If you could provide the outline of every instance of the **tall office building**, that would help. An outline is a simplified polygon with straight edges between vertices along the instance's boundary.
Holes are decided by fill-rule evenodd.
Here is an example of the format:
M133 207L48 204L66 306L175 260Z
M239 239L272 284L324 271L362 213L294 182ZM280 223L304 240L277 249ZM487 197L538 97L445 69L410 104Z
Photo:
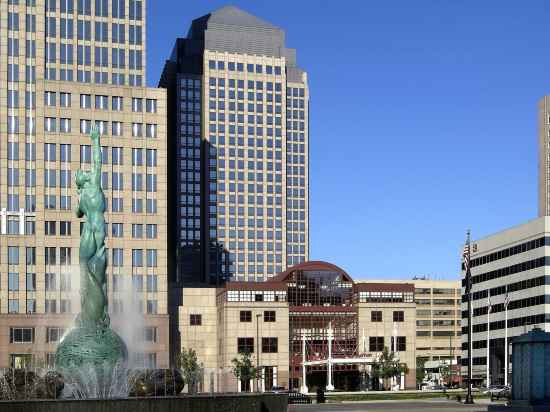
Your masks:
M308 260L308 122L309 94L306 73L296 66L296 51L285 46L285 34L283 30L235 7L227 6L194 20L186 38L178 39L160 80L160 86L168 89L168 129L171 155L169 160L170 216L174 217L170 235L170 249L175 277L172 281L190 285L218 284L227 279L242 281L264 281L290 266Z
M538 175L539 179L538 184L538 190L539 200L538 213L539 217L550 215L550 94L542 98L539 102L539 159L538 165L539 171Z
M168 356L166 209L166 90L141 87L145 77L145 0L0 0L0 81L5 85L0 92L0 131L3 136L0 155L0 366L22 366L38 359L52 363L57 342L80 309L78 255L81 220L72 213L78 199L73 179L76 170L89 168L91 160L89 130L94 122L102 133L103 185L107 201L108 292L112 322L127 339L135 362L150 366L167 367Z
M550 243L550 217L546 216L507 229L491 235L472 241L471 267L472 283L472 376L476 383L485 382L487 374L487 344L489 344L489 363L490 383L495 384L504 383L505 335L509 338L508 343L511 351L511 339L537 327L550 332L550 315L548 305L550 255L548 247ZM468 326L467 297L465 293L465 271L462 269L462 371L464 376L468 362ZM508 310L506 315L505 301L508 301ZM508 351L509 360L513 359Z

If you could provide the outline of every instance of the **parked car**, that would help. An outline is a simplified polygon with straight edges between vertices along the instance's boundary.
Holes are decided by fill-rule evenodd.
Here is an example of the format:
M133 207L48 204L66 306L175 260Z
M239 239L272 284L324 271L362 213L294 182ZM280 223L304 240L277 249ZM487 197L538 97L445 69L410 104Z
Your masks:
M286 392L286 388L283 386L273 386L271 390L271 392L276 393L284 393Z
M482 389L482 393L487 394L491 394L492 392L499 391L505 388L505 385L498 385L494 384L496 385L491 385L487 388Z
M308 396L304 394L297 392L293 391L289 391L288 394L288 404L311 404L312 402L311 398Z
M444 391L448 389L445 385L432 385L434 386L429 386L424 390L431 391Z
M498 400L502 398L507 399L511 398L511 387L509 386L503 386L502 388L498 389L490 390L489 392L491 397L491 401Z

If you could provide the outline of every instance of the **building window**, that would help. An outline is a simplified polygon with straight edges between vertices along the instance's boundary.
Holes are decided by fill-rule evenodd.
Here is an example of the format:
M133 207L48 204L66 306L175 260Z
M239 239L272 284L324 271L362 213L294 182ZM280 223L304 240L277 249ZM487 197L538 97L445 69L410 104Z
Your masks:
M277 353L278 351L278 338L276 337L262 337L262 353Z
M46 332L46 343L56 343L60 340L64 333L64 329L63 328L55 327L47 327Z
M238 338L237 339L237 345L238 353L254 353L254 338L248 337L240 337Z
M274 311L264 311L264 322L275 322L276 320L276 312Z
M146 111L149 113L156 113L157 111L157 100L155 99L146 99Z
M397 336L397 344L395 348L394 349L394 338L392 335L391 340L391 350L393 350L395 349L395 351L400 352L406 351L406 337L404 336Z
M382 322L382 311L371 311L371 322Z
M240 311L240 322L251 322L252 320L252 312L250 311Z
M44 223L44 227L45 235L50 236L55 236L56 234L56 221L45 221Z
M200 314L190 314L190 325L193 326L201 326L202 324L202 315Z
M155 327L145 327L144 330L144 335L143 340L146 342L152 343L156 343L157 341L157 328Z
M69 221L61 221L60 224L60 235L63 236L70 236L71 234L71 222Z
M146 313L149 314L157 314L158 312L158 304L157 300L147 300L146 305Z
M19 274L17 273L10 272L8 275L8 290L11 291L18 291L19 289Z
M376 337L369 337L369 351L372 352L382 352L384 349L384 337L374 336Z
M21 328L11 327L10 330L10 343L34 343L34 338L35 332L34 328Z
M404 322L404 311L394 311L393 314L393 321L396 322Z

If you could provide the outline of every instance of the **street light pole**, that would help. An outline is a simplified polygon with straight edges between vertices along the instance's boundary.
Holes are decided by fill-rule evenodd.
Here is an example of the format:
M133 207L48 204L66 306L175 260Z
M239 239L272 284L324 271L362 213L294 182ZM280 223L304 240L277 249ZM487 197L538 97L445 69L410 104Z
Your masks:
M260 319L262 315L260 314L256 314L257 323L256 321L257 331L256 340L257 340L256 344L257 354L257 363L256 367L258 372L259 370L260 374L259 375L257 374L257 391L260 392L260 383L262 370L260 368L260 347L259 342L260 338L259 333L259 329Z
M468 304L468 381L467 394L464 403L467 404L474 404L472 393L472 317L471 290L472 284L470 266L470 259L471 255L470 246L470 232L468 229L467 234L467 238L463 254L466 273L465 280L466 278L466 290L465 288Z

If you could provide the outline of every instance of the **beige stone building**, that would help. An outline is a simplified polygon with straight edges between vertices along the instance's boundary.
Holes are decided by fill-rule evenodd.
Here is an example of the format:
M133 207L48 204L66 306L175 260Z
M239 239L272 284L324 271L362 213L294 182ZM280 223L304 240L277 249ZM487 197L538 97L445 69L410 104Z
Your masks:
M416 279L412 281L415 286L417 339L416 352L417 359L424 361L431 360L446 360L451 358L455 361L461 354L461 286L460 281Z
M383 383L374 378L373 367L386 346L400 361L408 366L409 373L393 380L392 385L403 389L416 387L416 352L417 342L415 286L412 282L355 282L345 271L330 263L312 261L293 266L265 283L231 282L220 288L183 288L182 308L179 312L179 328L183 348L194 348L206 371L200 386L205 390L242 390L245 383L238 382L231 372L231 360L244 352L250 352L254 365L260 365L261 377L258 382L252 382L251 387L267 390L276 385L306 392L314 391L319 387L342 390L379 389Z
M378 353L386 347L395 353L401 363L405 363L408 367L409 371L408 375L403 377L403 387L406 379L408 388L414 386L416 375L416 362L415 358L416 340L416 306L414 300L414 286L410 283L368 283L356 283L356 290L358 290L358 312L360 340L363 352L374 354Z
M444 360L453 359L454 364L461 355L461 285L459 280L434 280L426 278L415 278L409 281L395 280L380 280L358 281L362 283L399 283L408 282L414 286L415 304L415 354L417 362Z
M91 150L88 134L92 125L97 125L102 136L103 187L107 201L108 292L112 322L128 343L134 365L167 366L168 358L166 211L166 90L143 88L145 73L145 0L0 0L0 79L6 86L0 90L0 132L4 137L0 152L0 367L27 365L32 362L52 364L56 344L79 310L79 289L78 252L81 220L74 216L77 197L73 179L76 170L90 168Z
M204 377L198 388L205 391L243 391L242 383L237 381L232 373L232 360L244 352L250 352L254 365L261 365L261 378L257 381L245 383L252 388L258 388L262 391L269 390L274 386L288 386L289 345L288 330L289 311L286 299L286 289L281 284L232 282L223 288L183 288L183 305L180 309L180 329L182 333L182 347L195 349L198 357L204 368Z

